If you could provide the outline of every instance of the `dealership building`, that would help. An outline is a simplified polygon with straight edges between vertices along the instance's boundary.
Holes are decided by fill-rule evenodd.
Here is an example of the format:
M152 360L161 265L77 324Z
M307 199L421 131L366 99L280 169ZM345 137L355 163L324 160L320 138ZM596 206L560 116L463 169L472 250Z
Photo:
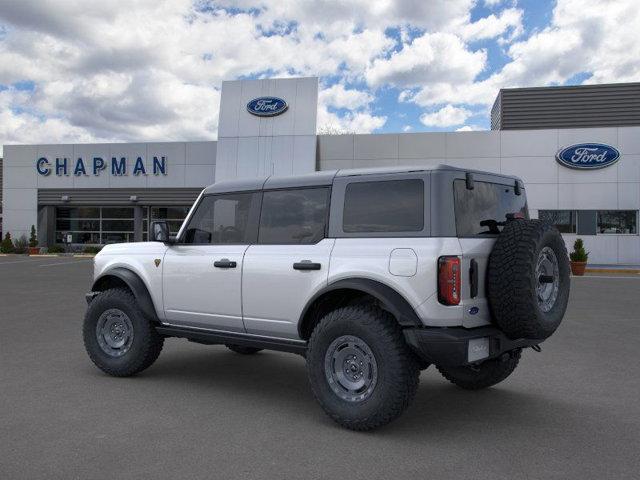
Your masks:
M2 230L16 239L36 226L40 246L69 242L74 249L89 244L147 240L150 221L167 220L175 232L202 188L217 181L258 176L299 174L322 170L394 166L421 167L438 164L516 175L524 180L531 217L551 220L560 228L569 246L577 236L583 238L592 263L640 264L640 238L638 234L638 212L640 208L640 83L510 89L500 90L491 113L491 131L324 135L316 135L318 78L223 81L217 141L140 143L5 145L0 168L2 187Z

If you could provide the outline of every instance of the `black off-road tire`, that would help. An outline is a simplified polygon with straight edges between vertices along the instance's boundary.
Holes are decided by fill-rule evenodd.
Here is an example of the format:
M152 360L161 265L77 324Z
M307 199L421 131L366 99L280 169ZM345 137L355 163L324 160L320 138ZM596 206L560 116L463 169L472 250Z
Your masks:
M83 333L85 348L90 358L96 366L109 375L120 377L130 376L139 373L153 364L158 357L163 347L164 339L145 316L139 307L133 295L129 290L122 288L114 288L102 292L93 299L88 307L84 320ZM109 309L117 309L125 313L129 319L133 328L133 337L129 349L122 356L114 357L105 352L99 344L96 331L98 322L102 314Z
M307 368L311 386L314 396L326 413L339 424L349 429L361 431L374 429L390 422L398 417L408 407L415 395L419 382L419 366L416 358L406 345L400 328L391 314L371 305L359 304L337 309L327 314L321 319L312 332L307 353ZM377 382L368 397L360 401L348 401L338 396L330 386L325 367L327 351L335 340L345 336L354 336L364 341L371 351L377 365Z
M545 340L558 328L566 310L570 291L570 267L566 247L561 235L555 227L543 221L518 219L508 222L498 238L489 258L488 271L487 294L492 314L498 327L511 339L524 338ZM559 285L555 302L549 311L544 312L539 303L537 289L539 279L536 272L537 263L541 252L547 247L552 250L557 260Z
M477 366L444 367L437 366L438 371L450 382L464 389L471 390L478 390L493 386L503 381L514 371L518 364L521 356L521 350L519 349L505 354L495 359L488 360Z
M237 353L245 355L251 355L259 352L263 350L260 348L251 347L239 345L230 344L226 344L226 347L230 350Z

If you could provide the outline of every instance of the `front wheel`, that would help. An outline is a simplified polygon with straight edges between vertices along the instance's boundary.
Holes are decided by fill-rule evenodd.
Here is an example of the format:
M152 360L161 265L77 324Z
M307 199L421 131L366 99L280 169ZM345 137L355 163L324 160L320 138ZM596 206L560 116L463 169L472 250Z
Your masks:
M102 292L93 299L88 308L85 316L83 328L84 345L90 358L96 366L109 375L121 377L133 375L140 372L153 364L158 357L162 349L164 340L162 336L157 333L154 327L141 311L132 293L128 290L121 288L114 288Z
M386 424L398 417L409 405L417 390L419 379L419 366L417 360L405 344L400 327L389 313L370 305L354 305L337 309L324 316L315 328L310 338L307 356L307 367L312 390L316 399L327 414L340 425L353 430L369 430Z
M504 354L500 357L486 361L479 365L475 366L474 365L455 367L449 367L437 366L438 371L448 380L452 383L464 389L471 390L477 390L489 387L498 384L507 378L515 369L519 362L522 350L518 349Z

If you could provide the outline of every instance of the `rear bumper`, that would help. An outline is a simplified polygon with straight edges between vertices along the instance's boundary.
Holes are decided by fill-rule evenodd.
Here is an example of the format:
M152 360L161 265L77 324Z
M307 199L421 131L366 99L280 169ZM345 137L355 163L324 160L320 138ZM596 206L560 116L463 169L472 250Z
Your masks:
M542 341L537 339L520 339L514 340L507 338L505 334L495 327L490 326L469 329L460 327L442 328L408 328L403 330L406 342L421 359L428 363L445 366L462 366L480 362L497 357L510 350L538 345Z

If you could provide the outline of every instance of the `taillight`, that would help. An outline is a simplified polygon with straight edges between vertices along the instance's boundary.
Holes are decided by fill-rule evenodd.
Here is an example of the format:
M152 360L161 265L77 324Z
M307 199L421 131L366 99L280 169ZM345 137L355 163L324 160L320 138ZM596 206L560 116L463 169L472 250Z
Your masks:
M439 302L445 305L458 305L460 302L461 277L460 272L460 259L455 256L444 256L439 258L438 263L438 296Z

